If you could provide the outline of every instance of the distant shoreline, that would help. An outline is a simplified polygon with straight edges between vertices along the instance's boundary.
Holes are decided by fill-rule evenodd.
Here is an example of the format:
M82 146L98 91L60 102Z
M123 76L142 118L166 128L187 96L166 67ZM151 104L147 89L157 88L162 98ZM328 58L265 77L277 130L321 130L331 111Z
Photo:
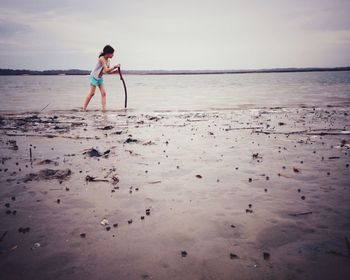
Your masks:
M261 73L280 73L303 72L313 72L346 71L350 71L350 66L346 67L320 68L279 68L267 69L245 70L127 70L123 71L123 74L134 75L202 75L225 74L238 74ZM27 75L31 76L44 75L50 76L55 75L87 75L91 72L87 70L74 69L64 70L47 70L41 71L21 69L0 69L0 76L20 76Z

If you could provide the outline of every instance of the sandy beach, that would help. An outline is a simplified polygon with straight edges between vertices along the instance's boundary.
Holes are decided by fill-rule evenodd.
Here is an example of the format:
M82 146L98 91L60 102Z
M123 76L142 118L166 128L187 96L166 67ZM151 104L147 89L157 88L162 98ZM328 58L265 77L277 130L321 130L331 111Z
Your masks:
M109 111L104 115L99 111L50 111L39 113L2 113L0 120L1 174L0 267L1 279L347 279L350 275L350 207L349 176L350 118L346 107L265 108L256 109L140 112L131 110Z

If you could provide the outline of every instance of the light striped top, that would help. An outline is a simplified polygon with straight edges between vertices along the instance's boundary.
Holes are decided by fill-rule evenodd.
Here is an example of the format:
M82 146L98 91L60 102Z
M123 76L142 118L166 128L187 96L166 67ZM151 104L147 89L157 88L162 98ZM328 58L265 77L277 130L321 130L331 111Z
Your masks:
M92 76L96 79L101 79L103 74L103 66L99 58L97 61L97 62L96 66L93 68L90 74ZM107 65L109 68L109 60L107 60Z

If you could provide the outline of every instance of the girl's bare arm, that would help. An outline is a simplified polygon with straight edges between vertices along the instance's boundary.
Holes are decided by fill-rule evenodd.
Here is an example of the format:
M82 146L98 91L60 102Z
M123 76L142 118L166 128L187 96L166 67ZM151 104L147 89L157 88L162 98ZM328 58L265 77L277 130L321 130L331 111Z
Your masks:
M109 74L116 70L118 67L118 65L116 65L112 67L108 67L106 59L103 57L101 57L100 60L102 64L103 68L103 72L106 74Z

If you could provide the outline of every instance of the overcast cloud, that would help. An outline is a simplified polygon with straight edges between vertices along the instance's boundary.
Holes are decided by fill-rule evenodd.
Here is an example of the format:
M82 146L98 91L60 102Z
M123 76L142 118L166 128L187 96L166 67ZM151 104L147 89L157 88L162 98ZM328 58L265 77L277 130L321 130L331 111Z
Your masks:
M350 0L293 0L253 0L249 1L237 0L215 0L211 1L179 0L175 1L161 0L127 0L121 1L63 0L59 1L43 0L0 0L0 68L39 69L91 69L99 52L105 44L110 44L117 49L117 60L126 69L241 69L287 67L329 67L350 65Z

